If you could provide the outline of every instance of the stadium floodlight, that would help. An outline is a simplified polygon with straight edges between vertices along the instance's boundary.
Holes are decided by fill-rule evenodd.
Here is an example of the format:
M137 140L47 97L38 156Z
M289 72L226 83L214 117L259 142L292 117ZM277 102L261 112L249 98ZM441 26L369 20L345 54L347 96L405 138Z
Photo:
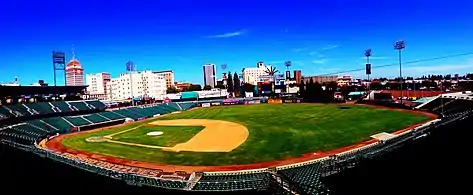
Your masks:
M368 78L368 82L370 81L371 67L370 58L372 54L372 50L371 49L367 49L366 51L365 49L364 55L366 58L367 59L365 72Z
M285 61L285 65L287 69L288 71L289 69L289 68L292 64L292 62L290 61Z
M400 81L401 99L401 105L403 102L403 85L402 68L402 50L405 49L405 44L404 40L399 40L395 42L394 47L395 50L398 50L399 54L399 58L398 56L399 62L399 73Z

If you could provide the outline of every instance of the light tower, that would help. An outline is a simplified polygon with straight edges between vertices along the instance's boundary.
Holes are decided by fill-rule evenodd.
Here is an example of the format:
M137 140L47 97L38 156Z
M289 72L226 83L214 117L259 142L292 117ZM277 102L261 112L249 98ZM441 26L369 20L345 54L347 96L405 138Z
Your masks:
M365 72L367 76L368 82L371 84L370 80L371 68L370 58L372 54L372 50L371 49L367 49L366 51L365 49L364 56L365 56L367 61L366 60L366 65ZM369 86L368 84L368 88L369 90Z
M66 86L66 69L65 56L65 52L53 51L52 54L53 69L54 75L54 86L57 86L57 71L63 71L64 77L64 82Z
M399 40L394 43L394 49L397 50L398 50L399 55L398 60L399 58L399 73L400 81L401 99L401 105L403 102L403 85L402 68L402 50L405 49L405 42L403 40Z
M291 75L290 74L290 70L289 69L292 64L292 62L290 61L285 61L286 71L286 80L290 80Z
M134 106L134 102L133 87L133 83L132 79L133 75L133 72L136 71L136 68L133 62L132 61L128 61L126 64L126 71L130 77L130 85L131 101L131 105Z

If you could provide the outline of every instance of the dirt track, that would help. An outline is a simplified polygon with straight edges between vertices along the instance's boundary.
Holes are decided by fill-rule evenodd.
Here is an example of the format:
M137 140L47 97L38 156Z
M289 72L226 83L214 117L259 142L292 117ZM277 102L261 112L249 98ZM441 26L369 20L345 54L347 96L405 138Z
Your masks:
M277 161L266 162L250 164L240 165L212 166L189 166L175 165L151 163L138 161L135 161L109 156L94 154L82 151L73 150L62 146L61 141L67 137L90 132L89 130L85 132L80 132L71 134L61 135L51 140L46 143L47 148L58 151L74 154L105 161L112 163L144 168L155 169L159 169L170 172L179 171L185 171L189 173L200 171L206 172L219 171L229 171L264 168L293 164L299 162L322 158L328 156L361 147L378 141L375 138L364 142L341 148L330 151L315 151L312 153L308 153L296 158L285 159ZM368 106L377 107L385 109L395 110L419 114L427 116L432 120L437 118L436 115L429 113L420 111L396 109L379 106L367 105ZM397 131L391 134L398 134L414 128L424 124L425 123L415 124L401 130ZM100 129L92 131L99 131Z

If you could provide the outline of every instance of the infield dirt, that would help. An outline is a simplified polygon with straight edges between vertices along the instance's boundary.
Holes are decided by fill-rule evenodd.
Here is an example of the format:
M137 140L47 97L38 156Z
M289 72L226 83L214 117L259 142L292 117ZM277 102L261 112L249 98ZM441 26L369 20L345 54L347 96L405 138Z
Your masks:
M194 152L230 152L246 141L249 135L248 129L244 126L238 123L220 120L202 119L177 119L173 120L160 120L146 124L146 126L203 126L204 128L187 142L179 143L172 147L168 147L149 145L119 141L113 140L113 136L137 129L138 127L133 128L119 132L104 136L103 135L104 141L119 144L142 147L161 149L166 151L177 152L183 151Z

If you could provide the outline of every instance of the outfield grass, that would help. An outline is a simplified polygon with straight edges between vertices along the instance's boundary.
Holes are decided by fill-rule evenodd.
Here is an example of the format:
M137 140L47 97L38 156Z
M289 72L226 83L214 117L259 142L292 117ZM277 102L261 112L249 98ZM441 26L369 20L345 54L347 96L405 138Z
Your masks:
M353 144L370 139L371 135L382 132L392 132L404 128L409 125L429 120L427 116L420 115L384 109L356 105L345 106L318 104L261 104L257 105L213 107L190 110L179 114L166 115L155 120L184 119L213 119L237 122L246 126L249 130L250 134L246 142L236 149L227 153L167 152L157 149L143 148L110 143L88 143L84 139L94 136L101 136L121 131L143 124L143 122L136 123L108 130L79 135L64 139L62 144L68 147L85 151L142 161L171 164L190 165L218 165L243 164L277 160L292 157L296 157L302 154L320 150L325 151ZM150 131L144 129L128 134L117 135L119 139L143 143L151 143L149 136L138 136ZM165 142L154 142L154 145L167 143Z

